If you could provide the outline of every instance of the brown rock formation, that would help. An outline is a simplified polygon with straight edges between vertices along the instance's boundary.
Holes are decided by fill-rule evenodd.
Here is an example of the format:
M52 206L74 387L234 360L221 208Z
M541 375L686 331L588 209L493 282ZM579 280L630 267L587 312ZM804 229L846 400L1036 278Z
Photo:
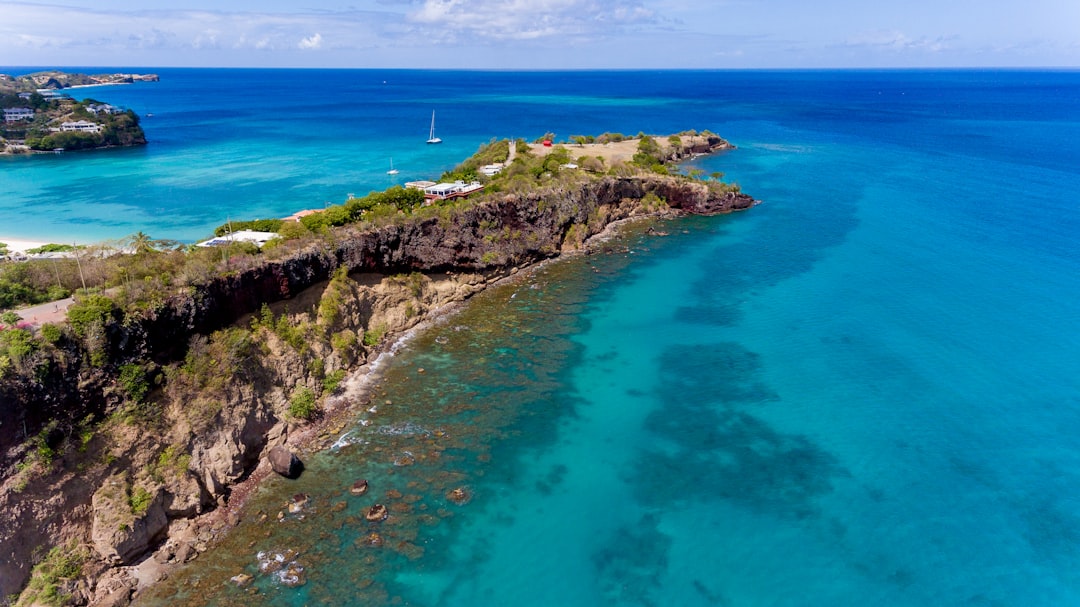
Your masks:
M283 447L279 445L270 449L267 458L274 472L291 479L298 478L303 469L303 465L300 459Z

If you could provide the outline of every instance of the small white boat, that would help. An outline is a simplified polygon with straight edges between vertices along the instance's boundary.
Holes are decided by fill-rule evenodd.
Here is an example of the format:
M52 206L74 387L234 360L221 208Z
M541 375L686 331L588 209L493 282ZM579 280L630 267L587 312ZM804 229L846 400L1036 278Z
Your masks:
M392 158L391 156L390 163L390 170L386 171L388 175L395 175L399 173L399 171L394 168Z
M429 134L429 138L426 143L431 144L438 144L442 142L441 138L435 137L435 113L433 109L430 130Z

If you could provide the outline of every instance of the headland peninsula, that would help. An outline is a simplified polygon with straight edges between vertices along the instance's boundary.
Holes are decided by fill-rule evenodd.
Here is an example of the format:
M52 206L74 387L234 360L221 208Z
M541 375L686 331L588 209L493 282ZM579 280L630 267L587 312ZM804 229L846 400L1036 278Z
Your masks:
M0 74L0 109L3 113L0 129L0 154L38 153L140 145L147 143L145 135L134 112L89 98L78 101L62 91L83 87L130 83L138 81L155 82L159 78L152 74L108 74L96 75L74 74L55 71L47 71L19 76Z
M689 131L664 137L608 134L557 141L549 133L533 142L494 140L438 180L395 187L285 219L259 219L220 226L216 242L190 248L136 233L118 249L78 248L67 257L0 262L0 375L0 507L9 515L0 520L0 593L20 593L14 604L124 605L165 572L196 557L243 516L241 483L274 472L293 476L321 428L340 426L371 398L363 382L369 365L405 332L498 281L512 278L534 264L574 252L604 252L594 239L617 222L724 213L751 208L756 201L716 174L681 173L679 161L734 147L712 133ZM20 316L18 306L47 302L73 294L64 322L37 322Z

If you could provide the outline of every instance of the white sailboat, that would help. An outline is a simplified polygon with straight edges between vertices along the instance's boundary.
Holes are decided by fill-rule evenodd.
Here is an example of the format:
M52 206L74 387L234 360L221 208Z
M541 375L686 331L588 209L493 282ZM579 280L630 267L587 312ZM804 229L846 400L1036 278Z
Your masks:
M437 144L442 142L441 138L435 137L435 113L433 109L430 130L429 134L429 138L426 143L431 144Z
M395 175L399 173L399 171L398 170L394 168L393 163L392 156L390 159L390 170L386 171L388 175Z

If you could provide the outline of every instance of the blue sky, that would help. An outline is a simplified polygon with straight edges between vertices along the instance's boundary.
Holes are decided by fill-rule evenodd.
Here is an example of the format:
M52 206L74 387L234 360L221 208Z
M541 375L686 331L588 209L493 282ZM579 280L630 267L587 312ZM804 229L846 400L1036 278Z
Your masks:
M1080 0L908 0L885 3L867 0L447 0L308 0L302 4L280 0L215 1L211 0L76 0L0 2L0 65L334 67L544 69L615 68L1042 67L1080 67Z

